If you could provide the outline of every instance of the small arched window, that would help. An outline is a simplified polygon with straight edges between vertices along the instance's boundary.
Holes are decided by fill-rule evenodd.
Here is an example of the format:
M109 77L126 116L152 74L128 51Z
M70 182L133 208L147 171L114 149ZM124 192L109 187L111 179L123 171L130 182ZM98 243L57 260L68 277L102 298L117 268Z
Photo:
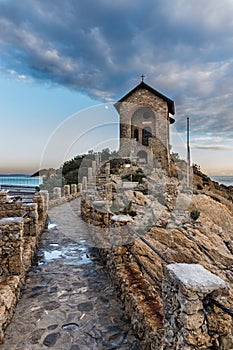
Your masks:
M142 145L147 146L149 145L149 138L152 136L151 129L150 127L145 127L144 129L143 127L142 134Z
M136 140L137 142L139 138L139 133L138 129L135 129L134 132L134 137Z
M137 157L139 158L139 163L147 163L147 153L144 151L140 151L137 153Z

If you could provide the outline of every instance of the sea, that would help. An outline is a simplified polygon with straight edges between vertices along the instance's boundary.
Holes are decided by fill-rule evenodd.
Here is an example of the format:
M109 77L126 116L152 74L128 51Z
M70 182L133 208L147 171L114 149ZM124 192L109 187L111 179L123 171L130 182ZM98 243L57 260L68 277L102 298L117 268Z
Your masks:
M233 186L233 176L210 176L210 178L214 181L216 181L221 184L228 186Z
M42 184L44 182L43 181L42 177L31 177L30 175L18 174L10 175L0 174L0 189L3 188L5 187L3 186L16 187L36 187Z
M0 188L4 186L2 185L9 186L14 186L33 187L40 186L43 182L43 178L41 177L32 177L29 175L20 174L8 175L3 174L2 176L0 173ZM211 179L227 186L233 186L233 176L210 176Z

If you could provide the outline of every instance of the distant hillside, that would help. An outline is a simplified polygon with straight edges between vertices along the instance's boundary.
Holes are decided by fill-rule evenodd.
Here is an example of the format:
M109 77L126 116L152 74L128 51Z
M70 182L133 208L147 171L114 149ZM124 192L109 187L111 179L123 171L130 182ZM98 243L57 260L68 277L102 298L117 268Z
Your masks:
M198 167L197 166L193 166L194 182L194 191L196 194L198 193L207 195L216 201L223 204L233 211L233 186L228 186L224 185L212 180L206 174L202 173Z
M51 176L56 175L59 170L59 169L50 168L48 169L42 169L38 171L31 175L31 177L47 177Z

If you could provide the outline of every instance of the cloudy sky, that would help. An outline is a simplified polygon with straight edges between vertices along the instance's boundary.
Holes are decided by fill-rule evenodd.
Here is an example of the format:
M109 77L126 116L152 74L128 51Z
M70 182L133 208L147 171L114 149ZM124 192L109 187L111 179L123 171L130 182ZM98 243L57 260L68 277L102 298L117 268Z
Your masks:
M118 99L140 82L140 75L144 72L146 82L174 100L176 104L175 130L185 142L185 130L186 116L190 117L192 156L193 162L200 164L203 170L210 174L233 174L233 147L232 143L233 129L233 0L114 0L58 0L54 1L42 0L0 0L0 117L1 123L0 152L1 166L0 173L9 172L31 172L38 169L45 147L59 130L62 139L62 126L66 125L69 117L77 112L82 131L86 118L78 112L97 105L96 124L101 123L101 106L106 109L106 103ZM117 115L108 117L113 126L106 130L113 140L117 135ZM80 153L94 147L85 143L86 149L80 149Z

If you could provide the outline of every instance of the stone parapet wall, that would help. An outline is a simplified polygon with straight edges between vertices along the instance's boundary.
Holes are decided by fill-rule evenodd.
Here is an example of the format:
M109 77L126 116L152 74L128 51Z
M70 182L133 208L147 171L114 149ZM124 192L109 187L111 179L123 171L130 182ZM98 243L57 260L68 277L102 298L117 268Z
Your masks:
M76 198L77 198L81 195L82 191L82 187L80 183L78 187L76 184L72 184L70 185L65 185L63 188L59 187L54 187L53 190L53 194L52 198L48 198L48 207L49 209L54 207L65 203L75 199Z
M20 295L20 291L21 287L20 280L19 276L13 276L11 277L1 277L0 280L0 343L2 343L4 338L4 332L6 328L10 322L13 316L14 310L15 308Z
M14 217L12 218L5 218L0 220L0 259L1 263L0 272L0 276L8 277L12 275L16 275L20 276L20 277L24 275L23 256L24 227L23 218Z
M38 232L42 232L43 229L46 221L47 220L48 206L48 201L47 203L46 198L44 195L40 196L41 195L34 197L34 202L37 203L38 209ZM47 198L49 198L48 196Z
M109 213L106 209L102 208L97 208L93 207L92 201L86 197L82 196L81 203L81 214L83 219L89 224L91 224L97 227L97 226L104 227L110 227L111 217L114 214Z
M23 216L24 212L24 209L21 202L15 203L1 202L0 205L0 220L1 218L10 217L19 217Z
M49 197L49 192L46 190L40 190L39 195L40 193L40 195L44 200L44 209L46 213L48 211Z
M1 205L6 203L7 197L7 192L3 191L0 191L0 203Z
M19 297L21 288L25 282L26 275L31 266L31 262L35 252L41 234L47 218L47 212L45 203L45 199L38 194L34 199L34 203L30 203L26 204L21 202L13 203L8 203L6 193L0 191L0 267L0 344L3 340L4 332L10 322Z
M23 205L24 214L23 218L24 224L24 236L34 236L36 237L38 233L39 218L38 209L37 203L29 203ZM43 224L45 220L42 221L42 216L40 219L41 226Z

